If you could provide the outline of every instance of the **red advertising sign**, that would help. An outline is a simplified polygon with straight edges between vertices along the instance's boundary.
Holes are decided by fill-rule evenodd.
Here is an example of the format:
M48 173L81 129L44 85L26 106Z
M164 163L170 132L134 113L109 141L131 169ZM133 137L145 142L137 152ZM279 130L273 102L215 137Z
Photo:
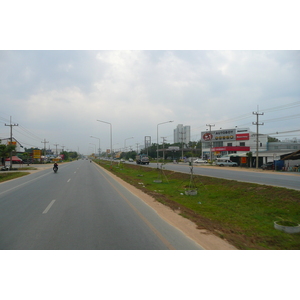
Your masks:
M242 164L246 164L247 162L247 158L245 157L241 157L241 162Z
M212 140L213 137L211 133L205 133L203 136L204 141L207 141Z
M249 140L249 133L244 133L242 134L236 134L236 140Z
M212 151L250 151L250 147L244 146L227 146L225 147L216 147L212 148Z

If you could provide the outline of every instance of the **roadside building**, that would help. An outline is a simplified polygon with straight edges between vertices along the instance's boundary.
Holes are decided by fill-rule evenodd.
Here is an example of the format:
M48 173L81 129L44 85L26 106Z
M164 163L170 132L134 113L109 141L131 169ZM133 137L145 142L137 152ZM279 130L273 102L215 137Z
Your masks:
M24 152L23 147L13 136L12 141L12 145L15 145L16 147L16 148L15 152L17 153ZM0 144L6 145L10 145L11 141L11 139L9 138L1 138L0 140Z
M208 131L201 132L202 151L204 159L213 159L219 158L224 156L237 155L245 155L249 152L256 153L257 142L256 133L249 130L249 128L233 128L231 129L222 129L218 130ZM264 134L259 134L258 143L258 152L263 152L267 150L267 146L268 136Z
M210 159L215 160L218 158L228 158L236 157L237 162L241 163L241 158L246 158L251 151L252 154L251 165L255 167L256 156L258 157L259 165L260 166L265 163L280 160L283 155L290 153L294 151L300 150L300 145L297 141L283 142L268 142L268 135L264 134L259 134L257 144L257 137L256 132L252 132L249 128L234 128L230 129L222 129L218 130L201 132L201 137L203 157L205 159ZM258 146L258 154L255 153Z

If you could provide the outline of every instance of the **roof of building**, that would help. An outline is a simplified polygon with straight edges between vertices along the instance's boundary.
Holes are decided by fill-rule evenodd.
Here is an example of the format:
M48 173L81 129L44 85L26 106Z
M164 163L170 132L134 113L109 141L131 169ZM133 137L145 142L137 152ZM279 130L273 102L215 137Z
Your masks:
M281 157L282 160L296 160L300 159L300 150L299 150L295 151L295 152L283 155Z

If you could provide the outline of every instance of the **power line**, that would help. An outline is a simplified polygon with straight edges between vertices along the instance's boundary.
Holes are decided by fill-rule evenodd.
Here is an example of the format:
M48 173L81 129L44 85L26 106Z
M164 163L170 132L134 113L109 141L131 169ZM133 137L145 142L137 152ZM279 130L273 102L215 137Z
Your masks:
M284 121L288 119L288 120L296 118L299 118L300 116L300 114L296 114L296 115L287 116L275 118L274 119L264 120L264 122L271 122Z
M286 131L280 132L270 133L266 134L268 135L283 134L284 133L299 132L300 130L300 129L296 130Z

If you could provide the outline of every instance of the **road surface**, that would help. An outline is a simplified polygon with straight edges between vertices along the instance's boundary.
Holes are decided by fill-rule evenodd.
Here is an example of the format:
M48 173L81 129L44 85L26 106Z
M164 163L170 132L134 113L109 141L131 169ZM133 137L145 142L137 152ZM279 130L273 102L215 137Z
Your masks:
M300 173L294 172L280 172L257 170L252 169L246 170L239 167L229 167L207 166L195 165L193 168L193 173L197 175L209 176L213 177L239 181L246 182L262 184L286 188L291 189L300 190ZM190 173L190 168L188 164L177 164L170 163L163 165L163 169L179 172ZM157 163L150 163L148 167L157 168Z
M166 222L150 207L124 187L98 166L86 160L81 160L61 165L56 175L50 168L30 175L0 184L0 249L45 249L49 250L56 249L87 249L115 250L194 249L203 249L201 246L186 236L180 231Z

